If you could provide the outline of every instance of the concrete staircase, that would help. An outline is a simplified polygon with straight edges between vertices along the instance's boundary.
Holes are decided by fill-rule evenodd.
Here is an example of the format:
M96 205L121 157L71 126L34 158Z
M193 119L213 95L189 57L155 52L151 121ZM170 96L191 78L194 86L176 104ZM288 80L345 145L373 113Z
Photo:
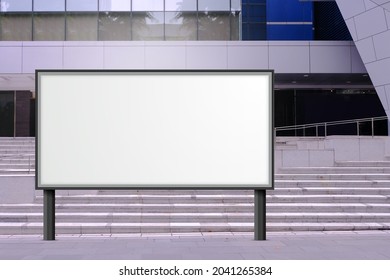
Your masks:
M6 137L0 137L0 175L18 175L33 174L35 171L35 138L27 137L10 138Z
M56 232L63 234L173 233L202 232L253 232L253 191L181 190L168 191L164 190L151 191L147 190L103 190L94 194L76 193L56 196ZM275 190L267 192L267 231L373 230L390 229L390 161L376 161L354 162L337 162L335 167L297 167L281 168L275 179ZM0 234L42 234L42 196L38 195L33 204L0 204ZM33 139L0 140L1 155L14 154L29 155L29 162L34 154ZM3 174L26 174L33 172L31 164L26 168L26 156L1 161Z

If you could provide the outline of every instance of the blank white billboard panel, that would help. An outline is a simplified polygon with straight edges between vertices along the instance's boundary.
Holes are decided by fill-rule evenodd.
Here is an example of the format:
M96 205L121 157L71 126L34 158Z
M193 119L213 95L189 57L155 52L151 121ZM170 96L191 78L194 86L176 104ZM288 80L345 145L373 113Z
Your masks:
M272 128L272 72L190 71L139 71L135 72L37 71L37 124L38 128L37 145L37 188L227 188L272 188L273 161Z

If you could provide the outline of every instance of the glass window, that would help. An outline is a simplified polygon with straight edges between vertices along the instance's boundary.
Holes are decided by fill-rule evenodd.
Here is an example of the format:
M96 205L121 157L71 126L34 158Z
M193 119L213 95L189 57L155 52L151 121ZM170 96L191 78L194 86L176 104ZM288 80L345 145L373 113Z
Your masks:
M67 3L66 7L67 11L97 11L98 9L98 0L66 0L67 2Z
M165 40L197 40L197 18L196 13L169 12L165 12Z
M65 16L62 14L48 14L34 14L34 24L33 37L34 41L65 41Z
M66 40L73 41L97 41L97 32L98 18L97 14L93 13L82 13L72 14L72 13L67 15L66 34Z
M213 1L207 0L198 0L198 10L201 11L230 11L230 0L211 0Z
M130 13L122 13L115 12L111 13L101 13L99 16L99 40L106 41L127 40L131 40L131 28Z
M1 30L0 38L4 41L32 41L32 18L31 14L4 14L1 18L0 26Z
M1 0L1 11L5 12L9 11L14 12L12 11L21 12L25 12L32 11L32 0Z
M34 11L65 11L65 0L49 0L51 1L43 0L34 0Z
M195 0L165 0L165 10L168 11L196 11L197 9L197 1Z
M99 10L102 11L131 11L131 0L99 0Z
M230 40L230 21L228 13L211 13L208 12L199 14L199 40Z
M231 0L231 10L234 11L240 11L241 9L241 0Z
M132 40L164 40L164 12L140 12L138 13L133 13L132 18Z
M267 27L265 23L249 23L248 26L248 35L251 41L252 40L266 40L267 28Z
M230 40L239 40L240 38L240 16L239 18L240 13L238 12L232 12L230 15Z
M135 11L163 11L164 9L164 0L147 0L149 1L141 0L133 0L132 3L132 10Z

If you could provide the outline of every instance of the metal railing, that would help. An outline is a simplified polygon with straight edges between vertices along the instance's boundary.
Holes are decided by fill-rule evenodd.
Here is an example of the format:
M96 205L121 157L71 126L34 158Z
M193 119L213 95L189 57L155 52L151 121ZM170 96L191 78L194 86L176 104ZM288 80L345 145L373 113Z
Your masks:
M19 159L23 158L27 159L28 156L28 174L30 174L32 169L35 171L35 155L29 154L14 154L12 155L1 155L0 158L0 162L5 159Z
M275 128L275 135L279 137L278 132L287 131L294 131L294 135L291 136L301 136L305 137L306 136L325 137L329 135L328 132L329 128L331 127L343 125L351 125L351 124L356 126L356 134L357 136L361 135L361 130L360 125L370 123L371 125L371 131L370 135L373 136L375 135L375 122L388 120L387 116L383 116L381 117L363 118L338 121L325 122L305 124L288 126L278 127ZM315 130L315 133L312 133L312 135L308 135L307 131L310 129ZM322 135L319 134L321 128L323 131ZM298 135L300 131L303 135Z

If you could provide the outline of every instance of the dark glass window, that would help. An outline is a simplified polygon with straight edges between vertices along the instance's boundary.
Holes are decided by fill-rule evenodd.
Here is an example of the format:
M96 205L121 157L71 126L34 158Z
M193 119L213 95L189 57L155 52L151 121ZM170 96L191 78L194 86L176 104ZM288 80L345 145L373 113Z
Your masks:
M0 36L1 40L6 41L32 41L32 17L31 13L6 13L1 16L0 21Z
M0 127L0 136L3 137L13 137L14 135L14 92L0 92L0 122L1 120Z
M34 15L33 36L33 40L38 41L65 41L65 17L63 13L35 13Z
M127 40L131 40L131 19L129 13L112 12L99 13L99 40L106 41L112 41L121 40L125 41Z
M267 33L266 24L266 0L242 0L242 40L266 40L267 36L266 31Z

